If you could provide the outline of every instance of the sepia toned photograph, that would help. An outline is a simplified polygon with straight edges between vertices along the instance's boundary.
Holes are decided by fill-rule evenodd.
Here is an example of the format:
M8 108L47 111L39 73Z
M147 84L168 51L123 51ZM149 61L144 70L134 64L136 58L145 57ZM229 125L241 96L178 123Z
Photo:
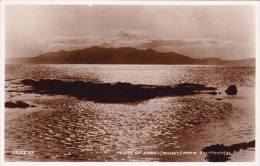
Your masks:
M255 162L255 156L255 5L94 5L90 5L5 5L5 136L4 153L5 161L50 161L54 162L77 161L107 161L111 162L122 161L136 162L140 161L179 162Z

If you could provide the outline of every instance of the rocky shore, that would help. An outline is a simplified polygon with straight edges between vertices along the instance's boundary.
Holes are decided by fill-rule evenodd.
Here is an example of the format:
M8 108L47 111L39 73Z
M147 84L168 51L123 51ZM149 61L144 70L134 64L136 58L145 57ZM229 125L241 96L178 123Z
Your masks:
M32 87L32 89L25 92L30 93L34 93L56 95L66 95L97 102L112 103L123 103L141 101L150 99L158 97L173 96L180 96L200 94L205 94L216 95L217 93L216 91L217 89L213 87L208 87L204 85L200 84L187 83L179 84L173 87L169 86L164 86L142 85L135 85L130 83L126 83L118 82L114 84L110 83L100 83L77 81L71 82L53 79L46 79L36 80L26 79L21 81L23 84Z
M243 149L244 150L251 148L255 148L255 140L251 140L253 141L247 142L239 143L228 146L222 145L224 144L219 144L208 146L202 149L202 151L206 153L206 157L205 159L212 162L222 162L230 160L231 155L235 152L238 152Z

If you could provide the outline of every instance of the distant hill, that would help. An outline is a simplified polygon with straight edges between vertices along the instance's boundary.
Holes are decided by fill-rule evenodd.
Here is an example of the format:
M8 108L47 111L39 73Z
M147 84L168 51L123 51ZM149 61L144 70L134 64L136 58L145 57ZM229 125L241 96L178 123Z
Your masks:
M187 64L210 65L224 65L247 66L254 66L255 63L255 59L235 60L224 60L216 58L212 58L196 59L183 55L173 52L160 52L150 49L142 50L130 47L109 48L97 47L90 47L85 49L70 51L64 51L52 52L39 55L35 57L29 58L21 58L17 59L16 63L42 64ZM9 62L14 63L15 59L7 60L7 64Z

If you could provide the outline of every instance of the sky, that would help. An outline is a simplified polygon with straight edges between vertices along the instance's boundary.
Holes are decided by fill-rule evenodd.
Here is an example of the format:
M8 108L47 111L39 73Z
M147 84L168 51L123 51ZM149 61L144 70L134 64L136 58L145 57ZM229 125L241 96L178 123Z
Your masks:
M5 22L6 30L6 57L27 57L49 52L63 50L74 50L93 46L112 47L133 47L141 49L146 49L151 48L163 52L177 52L195 58L215 57L225 59L241 59L254 57L254 10L253 6L168 6L99 6L77 5L79 6L67 5L63 6L59 5L10 5L6 7L6 18Z

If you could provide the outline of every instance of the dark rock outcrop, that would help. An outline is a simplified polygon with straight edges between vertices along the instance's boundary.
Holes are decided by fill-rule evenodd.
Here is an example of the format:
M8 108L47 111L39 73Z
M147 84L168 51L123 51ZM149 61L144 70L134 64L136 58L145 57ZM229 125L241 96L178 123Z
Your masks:
M34 106L29 104L22 101L17 101L15 102L5 102L5 107L8 108L23 108L34 107Z
M241 149L245 150L249 148L254 148L255 146L255 140L253 140L253 141L241 143L230 145L232 146L226 146L222 144L219 144L208 146L202 149L202 151L206 153L206 157L205 159L209 161L216 162L222 162L230 160L231 154L232 154L241 150Z
M47 79L36 80L26 79L21 82L25 85L31 86L33 90L29 90L26 92L35 93L46 94L61 95L65 95L77 97L83 99L99 102L117 103L141 101L150 99L158 97L173 96L178 96L191 95L203 93L215 95L216 88L212 87L206 87L205 85L197 84L186 83L180 84L174 87L168 86L139 85L135 85L128 83L124 83L118 82L114 84L108 83L99 83L76 81L72 82L68 82L60 80L53 80Z
M237 89L236 85L230 85L226 90L225 92L229 95L236 95L237 93Z

